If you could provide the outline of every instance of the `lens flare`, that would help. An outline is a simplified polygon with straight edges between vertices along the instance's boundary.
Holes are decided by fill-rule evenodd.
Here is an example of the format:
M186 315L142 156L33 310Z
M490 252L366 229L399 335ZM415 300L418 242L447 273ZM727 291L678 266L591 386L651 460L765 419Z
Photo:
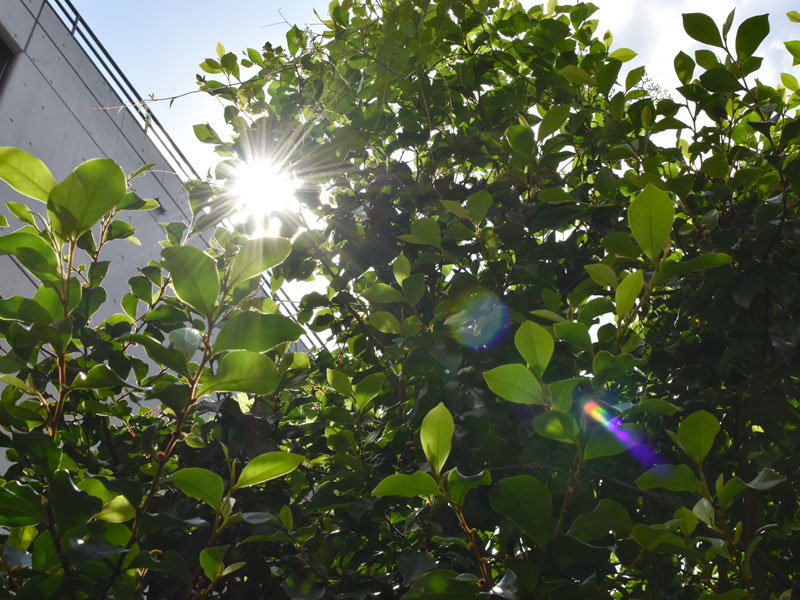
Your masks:
M509 310L501 301L488 291L482 290L467 295L456 303L457 311L446 319L445 323L450 329L456 339L462 344L474 350L487 350L496 347L502 340L508 332L509 320Z
M607 411L600 406L596 401L590 401L585 404L583 409L585 413L597 422L604 426L606 430L613 434L623 447L639 462L644 465L654 465L662 462L656 453L645 443L641 437L631 430L623 430L623 424L619 418L612 418Z

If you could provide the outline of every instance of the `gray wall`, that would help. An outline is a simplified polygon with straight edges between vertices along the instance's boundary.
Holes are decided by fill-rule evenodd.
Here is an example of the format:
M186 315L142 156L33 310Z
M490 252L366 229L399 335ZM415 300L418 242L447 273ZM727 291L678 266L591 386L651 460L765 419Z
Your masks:
M112 260L112 268L104 283L109 301L98 315L103 317L118 311L120 296L130 291L126 281L136 274L136 269L159 257L160 247L157 242L165 238L159 222L188 221L190 217L187 195L181 186L181 180L127 109L106 109L124 104L87 54L45 0L0 0L0 37L17 54L0 87L0 146L17 146L38 157L48 166L58 182L85 160L102 157L112 157L128 173L148 163L157 163L156 169L164 172L151 173L134 179L134 190L143 198L157 198L164 209L141 213L122 213L135 228L141 247L124 240L113 241L103 248L100 259ZM0 295L5 298L16 295L31 296L38 286L9 257L0 257ZM21 197L0 181L0 210L12 226L20 224L8 211L5 205L6 200L22 202L41 213L45 206L37 201Z

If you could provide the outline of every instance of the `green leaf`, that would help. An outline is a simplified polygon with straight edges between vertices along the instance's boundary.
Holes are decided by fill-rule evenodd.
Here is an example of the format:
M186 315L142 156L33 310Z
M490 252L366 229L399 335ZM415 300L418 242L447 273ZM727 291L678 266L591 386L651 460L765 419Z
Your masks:
M42 161L21 149L10 147L0 147L0 178L21 194L41 201L46 203L50 192L56 184L54 177Z
M554 349L554 341L552 335L543 327L531 321L526 321L520 326L515 335L514 341L517 349L532 370L540 376L543 374L552 356Z
M567 443L576 444L580 437L580 428L572 415L568 413L556 411L548 411L535 416L533 420L533 426L535 431L541 436L550 439Z
M693 59L687 54L682 51L680 51L674 60L674 68L679 80L685 85L691 82L694 73L695 63Z
M352 397L354 394L349 377L340 371L328 368L327 371L327 381L336 392L345 396Z
M204 573L209 580L215 581L222 575L224 568L223 559L230 545L218 546L205 548L200 552L199 561Z
M793 10L786 12L786 15L790 21L797 23L800 23L800 13L794 10Z
M677 436L684 451L698 463L702 463L710 450L720 429L720 422L715 416L704 410L700 410L693 413L684 418L678 427Z
M468 576L460 575L454 571L446 569L436 569L425 572L415 579L411 585L408 592L403 596L401 600L477 600L480 596L480 589L475 579Z
M186 495L200 500L206 503L216 510L219 506L224 493L224 483L220 475L209 470L201 468L191 467L178 470L170 477L170 481Z
M53 229L58 236L64 239L76 240L84 232L88 230L105 215L120 204L126 194L127 184L124 172L113 160L104 158L87 161L78 167L63 181L51 189L47 201L47 211Z
M491 485L492 481L491 475L489 471L485 469L476 475L468 476L463 475L457 468L449 470L446 477L448 494L455 504L461 506L463 503L469 490L473 487Z
M694 39L702 43L722 48L723 46L721 35L712 18L705 14L701 13L687 13L683 15L683 25L686 33Z
M137 387L129 384L105 364L99 364L94 366L87 372L78 372L70 387L77 389L94 389L111 388L120 386L133 387Z
M53 476L61 461L62 457L62 452L56 445L52 438L49 436L37 431L31 432L14 432L12 437L13 441L13 446L17 453L28 458L37 471L44 474L49 478Z
M641 489L646 491L651 489L658 488L682 492L702 493L702 486L697 478L688 466L684 464L676 465L663 464L653 467L635 480L636 485Z
M594 282L602 286L607 287L616 288L618 283L618 279L614 270L606 264L600 263L594 264L584 265L584 268Z
M770 31L768 13L751 17L742 22L737 31L735 44L738 61L743 62L753 55L762 41L766 38Z
M229 352L222 359L216 373L204 379L199 394L200 396L208 394L214 391L237 391L263 395L271 393L278 386L279 378L274 362L265 355L244 350Z
M490 502L492 509L511 520L533 539L541 549L553 535L552 503L550 492L546 486L533 477L526 475L519 475L503 479L496 483L490 491Z
M616 291L615 297L616 307L616 313L619 319L625 318L634 306L636 300L641 292L644 285L644 276L642 271L636 271L626 276L619 285Z
M740 478L735 476L725 483L719 494L720 505L726 509L732 506L734 500L739 494L748 489L760 491L766 491L777 485L786 481L786 478L773 470L768 468L763 468L755 478L749 482L744 482Z
M594 79L583 69L575 65L567 65L559 71L562 76L570 82L576 84L594 86Z
M48 493L48 503L55 514L56 523L60 531L66 532L75 527L84 526L98 513L102 510L103 502L98 498L76 488L68 472L64 470L57 470L53 476Z
M481 190L470 195L467 200L467 210L473 223L477 225L482 222L493 203L493 199L490 193L485 190Z
M361 411L367 403L379 394L385 380L385 375L382 373L374 373L367 376L355 385L355 396L357 409Z
M797 64L797 61L800 61L800 40L793 40L791 41L785 41L784 44L786 48L792 55L795 61L794 64Z
M6 201L6 205L13 215L22 221L35 226L35 220L32 212L29 207L23 204L11 201Z
M398 334L402 333L402 325L398 319L391 313L384 311L375 311L370 314L369 319L369 323L374 327L383 333Z
M551 107L543 117L538 129L538 137L540 141L552 134L559 131L566 121L570 114L570 105L560 105Z
M294 24L291 29L286 34L287 46L293 57L305 46L305 33Z
M535 140L532 129L526 125L516 124L507 128L505 132L505 136L509 144L513 151L528 159L532 158L535 148Z
M369 300L376 303L383 303L404 302L406 299L404 295L398 290L384 283L378 283L362 291L362 295Z
M411 233L420 239L423 243L439 247L441 242L441 234L439 224L433 219L428 217L424 217L411 224Z
M729 255L721 253L709 253L701 255L689 260L679 261L666 261L662 263L661 268L656 278L655 283L660 283L678 275L689 272L697 272L702 271L731 263L733 259Z
M576 517L567 534L584 541L596 540L606 536L610 530L618 534L629 534L632 530L633 524L628 513L622 505L610 499L602 498L591 512L582 514Z
M0 255L14 255L22 265L43 282L62 282L59 273L59 259L52 247L43 239L37 235L23 231L17 231L0 237Z
M125 496L120 494L105 502L101 511L94 517L100 520L111 523L124 523L132 519L136 516L136 510Z
M193 130L198 140L203 143L214 144L220 144L222 141L212 127L208 124L194 124Z
M215 352L237 349L249 350L255 352L261 352L266 351L284 342L297 340L304 332L303 328L288 317L278 314L264 314L252 311L245 311L234 316L224 323L213 344Z
M243 244L232 263L230 278L230 285L234 286L253 277L260 275L285 260L291 252L291 242L283 238L258 238L249 240Z
M630 49L626 48L620 48L609 54L608 58L618 60L623 63L631 60L639 54Z
M548 187L539 191L536 198L542 203L559 203L574 202L574 197L566 191L560 187Z
M417 497L429 498L440 493L440 490L434 478L429 474L421 471L418 471L410 475L404 474L393 474L383 479L372 492L373 496L381 497L388 496Z
M580 377L575 377L549 383L548 386L551 397L551 409L565 413L569 411L572 405L574 390L584 379Z
M497 367L482 374L488 386L495 394L508 401L523 404L543 404L543 395L540 383L526 367L517 363Z
M404 280L402 286L405 299L412 304L417 304L422 298L425 292L425 277L423 273L417 273L410 276Z
M578 322L562 322L553 324L553 331L556 339L565 340L575 349L579 351L584 351L589 353L593 353L593 348L591 339L588 328L585 324Z
M738 91L742 89L742 87L738 80L724 67L720 66L708 70L699 76L700 82L708 91L716 93L726 93Z
M411 268L410 261L401 253L395 260L393 264L393 273L398 284L398 285L402 285L403 281L411 275Z
M294 453L277 451L263 454L252 459L242 470L235 487L237 489L248 487L266 482L285 475L297 469L304 461L305 457Z
M452 436L454 431L454 422L451 413L441 401L437 406L430 410L423 420L420 432L421 444L426 457L434 473L439 474L450 453Z
M190 327L184 327L170 331L168 336L170 347L182 352L190 357L193 353L201 347L202 343L202 333L197 329Z
M631 371L637 365L643 362L641 359L636 359L629 354L614 355L604 350L597 352L593 361L592 370L595 377L598 381L603 381L612 380Z
M220 282L215 261L201 250L192 246L182 246L180 247L167 247L162 250L162 255L164 266L172 276L172 285L178 297L184 302L190 305L202 315L208 317L212 315L217 297L220 291Z
M652 261L656 261L662 253L664 246L671 233L674 216L674 206L668 195L652 184L648 184L644 189L629 206L628 213L629 224L634 237L643 251Z

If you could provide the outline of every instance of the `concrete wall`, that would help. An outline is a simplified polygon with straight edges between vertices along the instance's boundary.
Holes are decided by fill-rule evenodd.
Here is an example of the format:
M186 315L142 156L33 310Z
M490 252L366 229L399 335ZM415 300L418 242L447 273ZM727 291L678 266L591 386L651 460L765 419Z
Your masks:
M189 221L190 215L187 196L179 178L128 109L109 109L123 104L91 59L45 0L0 0L0 38L17 54L0 85L0 146L14 146L24 149L44 161L59 182L84 160L102 157L111 157L128 173L148 163L156 163L155 172L134 179L134 190L143 198L157 198L163 209L142 213L123 213L123 217L137 229L136 236L143 244L139 247L123 240L113 241L103 248L101 259L111 260L113 266L104 283L109 302L97 315L104 317L119 310L119 299L130 290L126 280L137 274L135 269L158 257L160 250L158 242L165 238L159 222ZM39 284L28 276L9 257L0 257L0 295L5 298L17 295L32 296ZM0 183L0 211L13 226L20 224L8 211L4 202L11 200L23 203L42 213L45 206L40 202L19 196L4 183Z

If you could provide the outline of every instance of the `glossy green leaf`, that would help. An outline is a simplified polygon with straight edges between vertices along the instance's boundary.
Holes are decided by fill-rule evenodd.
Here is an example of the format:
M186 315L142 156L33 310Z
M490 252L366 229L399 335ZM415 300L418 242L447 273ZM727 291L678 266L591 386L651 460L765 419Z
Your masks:
M383 303L404 302L406 297L398 290L384 283L378 283L362 291L362 295L369 300L376 303Z
M21 149L10 147L0 147L0 178L21 194L47 203L49 193L56 184L54 177L42 161Z
M416 578L402 600L479 600L480 590L477 581L460 575L454 571L446 569L435 569L422 574Z
M610 530L620 535L628 534L634 526L628 513L622 505L610 499L602 498L591 512L584 513L575 518L568 531L569 535L585 541L595 540L606 536Z
M178 297L198 311L203 316L210 317L214 309L215 303L220 291L220 282L215 261L200 249L190 246L168 247L162 250L163 264L172 276L172 284Z
M209 580L214 581L221 577L224 569L223 559L230 545L224 545L222 546L217 546L204 548L201 552L199 557L199 561L204 573Z
M740 25L737 31L735 43L736 51L738 60L742 62L754 54L761 42L766 38L770 31L768 14L761 14L745 19Z
M481 190L470 195L467 200L467 211L469 214L472 221L477 225L482 222L493 203L493 199L490 193L485 190Z
M243 392L264 395L273 391L278 386L279 378L275 364L270 358L262 354L243 350L229 352L222 358L216 373L202 380L202 384L199 392L200 396L216 391Z
M661 256L666 240L670 237L674 215L674 207L671 199L663 191L649 183L630 205L628 211L628 220L632 233L642 250L650 259L655 261Z
M565 340L576 350L592 353L593 349L592 343L588 328L583 323L577 322L563 322L553 324L553 331L556 339Z
M618 60L621 62L626 62L631 60L636 57L638 53L630 49L626 48L620 48L609 54L609 58Z
M182 352L190 356L202 346L202 333L197 329L189 327L184 327L173 330L169 332L168 336L170 347Z
M263 454L251 459L242 470L235 486L238 489L260 484L285 475L297 469L304 461L305 457L289 452L276 451Z
M365 405L379 394L386 378L383 373L374 373L367 376L354 386L356 405L360 411Z
M120 494L105 502L101 511L94 517L100 520L111 523L124 523L133 519L136 515L135 509L130 502L125 496Z
M291 252L291 242L283 238L255 238L247 241L240 249L233 261L230 276L230 284L235 285L251 278L262 274L285 260Z
M684 84L690 83L693 77L695 62L689 55L681 51L676 56L674 60L674 68L679 80Z
M351 384L350 378L342 372L337 370L328 368L326 373L327 381L336 392L349 397L355 395Z
M683 450L699 464L704 460L713 445L716 436L720 430L719 420L715 416L704 410L699 410L689 415L683 419L678 428L677 435Z
M551 107L545 114L538 128L538 138L541 140L550 135L559 131L566 121L570 114L570 105L559 105Z
M69 473L64 470L57 470L53 476L48 493L48 502L54 513L56 522L61 531L66 532L75 527L84 526L98 513L102 510L103 502L98 498L80 490L75 486Z
M636 300L641 292L644 285L644 276L642 271L635 271L625 277L619 285L615 293L616 313L619 319L625 318L633 308Z
M612 380L629 372L636 366L644 361L635 358L629 354L614 355L604 350L596 353L593 361L592 370L596 378L600 381Z
M371 325L383 333L398 334L402 333L402 325L400 322L392 313L384 311L375 311L370 314L369 321Z
M433 218L424 217L419 219L411 224L411 233L420 239L423 243L435 246L439 246L441 242L441 234L439 225Z
M105 215L120 204L126 192L127 182L123 170L111 159L94 159L84 163L77 168L63 181L51 189L47 201L47 211L53 229L61 238L75 240L85 231L89 229Z
M725 483L719 494L719 501L721 506L726 509L730 507L737 496L748 489L759 491L766 491L781 483L786 482L786 478L773 470L768 468L763 468L755 478L749 482L745 482L738 477L735 476Z
M536 415L533 420L533 428L540 436L557 441L576 444L580 437L580 428L572 415L568 413L557 411L549 411Z
M398 284L398 285L402 285L403 281L411 275L411 268L410 261L401 253L395 260L393 264L393 273Z
M683 15L683 25L687 34L696 40L706 44L722 48L723 46L721 35L717 27L712 18L705 14L701 13L687 13Z
M239 349L261 352L266 351L284 342L296 341L304 332L303 328L288 317L278 314L266 314L250 311L244 311L232 317L224 323L213 344L215 352Z
M0 255L12 255L35 276L44 282L60 282L58 271L59 259L52 247L40 236L23 231L17 231L0 237Z
M122 386L131 387L136 387L129 384L105 364L99 364L94 366L86 372L81 371L76 376L71 385L73 389L90 389L109 388Z
M587 71L575 65L568 65L560 70L561 75L571 83L582 85L594 85L594 81Z
M482 374L489 388L500 397L511 402L523 404L543 404L543 393L540 384L531 372L524 366L516 363L496 367Z
M200 500L208 504L213 508L217 508L221 502L224 492L224 483L221 477L216 473L207 469L192 467L177 470L170 478L170 481L186 495Z
M688 272L700 272L720 266L730 264L733 260L731 256L721 253L710 253L703 254L692 259L680 261L665 261L662 265L655 282L658 283Z
M528 159L532 158L535 148L535 139L531 128L520 124L516 124L507 128L505 132L505 136L509 144L513 151Z
M551 397L551 406L553 410L565 413L569 411L572 405L574 392L577 387L584 379L580 377L575 377L549 383L548 385Z
M491 475L489 471L485 469L476 475L468 476L463 475L457 468L449 470L446 476L448 494L453 501L459 506L463 505L464 501L469 490L478 486L482 486L491 485L492 481Z
M541 376L544 372L551 359L554 349L554 341L552 335L543 327L531 321L525 321L518 329L515 335L514 340L516 348L526 361L530 368Z
M454 431L454 422L451 414L444 404L440 402L437 406L430 410L423 420L420 432L421 444L426 457L434 473L439 474L450 453L452 436Z
M594 264L584 265L584 268L594 282L602 286L607 287L616 288L618 283L618 278L614 270L606 264L600 263Z
M685 492L702 493L702 487L698 479L688 466L683 464L677 465L662 464L652 468L637 478L635 482L640 489L647 490L658 488L681 492Z
M418 471L410 475L404 474L393 474L383 479L372 492L373 496L381 497L386 496L419 497L429 498L440 493L440 490L434 478L429 474L421 471Z
M518 475L503 479L495 483L490 492L490 503L493 510L508 518L516 524L542 549L552 536L554 527L552 516L552 502L550 492L546 486L532 476L526 475Z

